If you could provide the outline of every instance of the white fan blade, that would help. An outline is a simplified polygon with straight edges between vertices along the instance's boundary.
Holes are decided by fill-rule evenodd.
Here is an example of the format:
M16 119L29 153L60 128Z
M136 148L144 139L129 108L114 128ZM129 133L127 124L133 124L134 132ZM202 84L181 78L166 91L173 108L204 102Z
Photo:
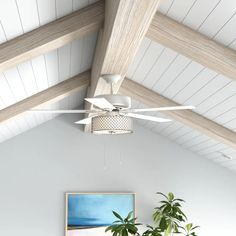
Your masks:
M90 124L92 120L92 117L88 117L88 118L83 119L76 122L74 123L77 124L86 124L84 125L89 124Z
M66 114L81 113L103 113L103 111L99 110L56 110L40 109L33 109L26 112L40 113L44 113L57 114Z
M148 120L158 122L169 122L173 120L162 118L156 117L143 115L139 114L128 113L124 115L130 117L134 118Z
M86 101L92 104L97 107L101 108L102 109L107 109L112 110L116 108L108 101L104 98L85 98Z
M176 110L180 110L193 109L196 107L192 106L169 106L171 107L167 107L151 108L135 109L126 110L122 110L122 112L139 112L154 111L165 111Z

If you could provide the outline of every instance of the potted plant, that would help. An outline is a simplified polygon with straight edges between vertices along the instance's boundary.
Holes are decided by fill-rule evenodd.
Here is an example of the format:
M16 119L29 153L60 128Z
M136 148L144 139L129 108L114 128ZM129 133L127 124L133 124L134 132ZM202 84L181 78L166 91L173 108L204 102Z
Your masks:
M141 236L172 236L176 234L181 234L185 236L197 236L194 230L200 226L195 226L191 223L186 224L187 220L186 216L182 210L182 205L183 199L175 198L174 194L170 192L166 195L160 192L157 192L158 195L161 195L165 199L160 201L160 205L154 209L153 217L153 221L154 225L147 225L147 230ZM133 212L130 212L126 218L122 218L118 213L113 211L113 213L117 219L112 225L106 228L106 232L111 231L112 235L117 236L140 235L138 231L138 225L142 225L139 223L135 223L136 218L133 217Z

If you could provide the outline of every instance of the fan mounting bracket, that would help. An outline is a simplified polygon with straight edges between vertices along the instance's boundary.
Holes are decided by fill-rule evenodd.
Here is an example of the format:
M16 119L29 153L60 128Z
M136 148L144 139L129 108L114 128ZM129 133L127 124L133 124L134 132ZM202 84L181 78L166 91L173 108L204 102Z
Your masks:
M100 77L103 78L108 84L113 85L111 84L116 84L120 79L121 81L121 76L118 74L105 74Z

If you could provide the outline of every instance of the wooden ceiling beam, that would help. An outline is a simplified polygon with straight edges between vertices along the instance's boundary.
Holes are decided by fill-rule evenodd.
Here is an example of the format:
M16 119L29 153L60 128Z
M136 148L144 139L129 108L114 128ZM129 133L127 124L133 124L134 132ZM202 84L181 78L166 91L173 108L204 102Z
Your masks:
M118 74L124 77L150 25L153 17L157 10L159 0L119 0L106 0L105 5L105 19L104 28L101 30L96 48L91 74L91 85L89 95L90 97L110 92L109 86L101 79L99 79L102 74ZM114 86L114 92L117 92L122 81Z
M232 148L236 149L236 133L220 125L215 122L204 117L193 111L189 110L183 110L181 111L163 111L162 113L175 120L182 123L187 126L196 130L207 136L227 145ZM176 106L180 105L169 99L131 80L125 78L120 88L119 93L129 96L138 101L150 107Z
M91 72L91 85L88 93L88 97L93 97L102 94L110 93L110 89L108 84L104 80L99 77L104 74L119 74L123 78L119 82L114 85L113 90L115 94L118 91L123 79L126 74L131 63L151 23L153 17L157 10L159 0L106 0L105 5L105 19L104 28L100 30L100 31ZM87 125L85 127L85 131L89 131L91 126ZM92 108L88 103L86 108Z
M191 29L160 13L156 13L148 31L146 36L151 39L167 47L172 49L177 52L209 68L234 80L236 80L236 51L216 42L200 33Z
M100 1L96 3L75 12L38 28L13 39L2 44L0 44L0 72L40 55L61 47L70 42L87 34L97 31L102 27L104 19L104 1Z
M52 103L56 102L74 93L89 86L90 76L90 71L89 71L82 73L72 78L58 84L45 90L27 98L10 106L5 108L5 109L0 110L0 123L4 122L19 115L28 111L33 108L38 108L46 105Z

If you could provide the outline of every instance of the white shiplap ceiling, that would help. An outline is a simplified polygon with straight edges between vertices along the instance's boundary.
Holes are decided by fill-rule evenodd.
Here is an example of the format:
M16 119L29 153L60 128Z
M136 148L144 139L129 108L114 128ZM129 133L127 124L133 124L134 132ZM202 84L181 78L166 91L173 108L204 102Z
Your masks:
M180 104L196 106L195 112L200 114L236 132L236 82L231 79L217 73L179 54L174 51L146 38L145 38L133 63L130 67L127 77L162 95L171 99ZM215 0L191 0L187 1L179 0L168 0L161 2L159 10L164 14L180 22L226 46L236 49L236 1L224 0L225 1ZM173 141L190 150L206 157L232 170L236 171L236 150L218 142L178 122L162 124L158 124L151 122L143 122L139 122L151 130L167 137ZM234 160L227 160L221 153L231 156ZM157 113L154 115L161 115Z
M128 77L161 94L181 104L191 104L197 107L196 112L236 132L236 82L217 73L157 43L145 38L133 63L129 68ZM91 67L97 34L94 33L61 48L21 64L0 74L0 110L8 106L84 71ZM227 46L236 49L236 0L162 0L159 9L162 13ZM86 6L96 1L85 0L0 0L0 43L4 42ZM232 170L236 171L236 151L178 122L163 124L158 124L151 122L140 121L140 123L150 129L167 137L185 148L211 159ZM25 114L18 118L0 125L0 141L3 141L53 118L56 115L40 114ZM82 104L86 91L82 91L50 106L56 108L72 108ZM228 161L221 153L231 155L235 159ZM143 105L136 102L136 106L143 107ZM164 116L162 114L152 113L152 115Z
M97 37L97 33L93 33L60 48L21 64L0 74L0 110L41 91L72 77L87 70L91 67ZM70 0L57 1L53 0L12 0L4 1L0 0L0 43L4 42L36 28L88 5L93 1ZM34 127L55 117L55 115L43 114L24 114L24 115L0 125L0 142L4 141L29 129ZM83 103L83 99L87 92L83 90L60 101L52 105L47 108L64 109L75 108Z

